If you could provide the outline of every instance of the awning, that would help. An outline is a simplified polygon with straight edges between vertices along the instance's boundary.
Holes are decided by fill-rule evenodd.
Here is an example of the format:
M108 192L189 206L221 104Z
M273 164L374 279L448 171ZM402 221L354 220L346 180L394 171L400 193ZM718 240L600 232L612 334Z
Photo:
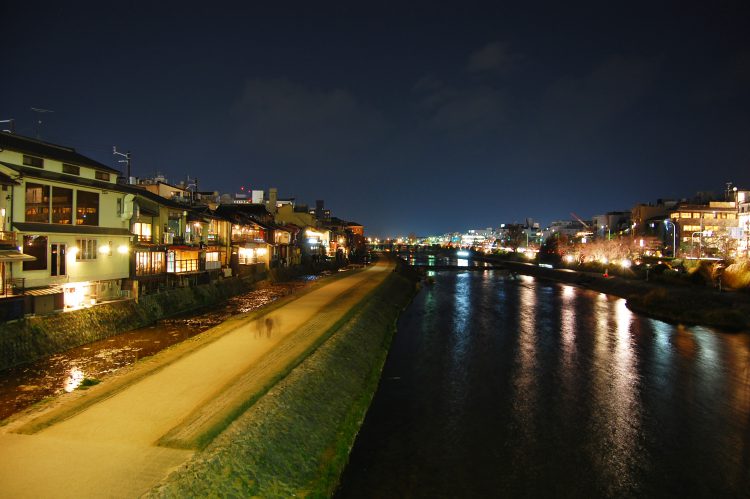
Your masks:
M128 229L96 226L40 223L32 222L13 222L13 227L22 232L34 234L48 233L67 234L107 235L128 236L132 235Z
M159 216L159 205L156 203L141 197L138 197L135 202L139 208L138 213L142 216L155 217Z
M15 250L0 250L0 262L30 261L35 261L36 257L29 255L24 254L19 251Z
M20 183L13 179L9 176L1 172L0 173L0 185L12 186L13 185L20 185L18 184Z

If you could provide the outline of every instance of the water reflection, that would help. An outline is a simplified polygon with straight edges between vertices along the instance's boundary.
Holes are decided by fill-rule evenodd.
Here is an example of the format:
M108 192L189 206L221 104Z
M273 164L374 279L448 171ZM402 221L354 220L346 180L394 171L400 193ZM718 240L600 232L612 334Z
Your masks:
M518 341L516 358L513 377L515 390L514 401L514 413L519 436L523 441L516 446L518 463L526 469L534 465L530 461L533 457L533 452L527 452L534 444L536 429L535 425L536 415L537 381L536 377L537 365L537 332L536 328L537 300L532 278L524 276L518 289L519 296L518 319Z
M453 297L452 323L450 327L451 335L448 346L448 387L450 394L446 399L449 404L449 410L446 430L452 438L460 430L459 426L462 413L465 408L465 402L467 381L466 376L467 372L465 364L467 360L468 351L470 347L471 335L469 320L469 315L472 309L472 290L470 286L470 274L462 272L456 275Z
M71 392L80 386L84 379L84 373L79 368L75 367L69 371L64 383L64 392Z
M385 368L386 376L397 373L401 381L381 384L355 445L337 497L746 497L750 486L750 335L730 335L706 328L674 326L639 316L628 309L624 300L585 290L523 277L519 280L505 279L502 274L465 272L460 275L438 271L435 285L423 289L402 317Z

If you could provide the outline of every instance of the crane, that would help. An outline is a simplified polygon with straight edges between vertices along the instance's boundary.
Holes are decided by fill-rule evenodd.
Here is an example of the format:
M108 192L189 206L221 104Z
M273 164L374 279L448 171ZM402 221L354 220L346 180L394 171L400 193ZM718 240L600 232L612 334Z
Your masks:
M586 230L591 231L591 229L587 223L580 217L575 213L571 211L570 215L580 222Z

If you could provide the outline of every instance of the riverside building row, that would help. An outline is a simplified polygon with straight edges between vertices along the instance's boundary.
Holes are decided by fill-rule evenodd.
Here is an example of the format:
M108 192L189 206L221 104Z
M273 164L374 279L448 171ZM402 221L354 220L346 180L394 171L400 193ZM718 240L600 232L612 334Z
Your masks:
M293 202L278 202L276 189L269 189L269 198L260 203L220 204L218 196L205 196L158 181L125 184L119 171L78 153L75 149L0 131L0 321L17 318L29 313L46 313L56 310L73 309L115 299L132 298L173 287L194 285L224 278L257 276L275 267L288 267L332 257L344 260L361 256L364 247L363 226L329 217L321 219L305 207L296 207Z
M629 239L637 248L637 253L647 256L673 256L690 259L750 257L750 190L739 189L728 184L725 193L718 198L711 193L698 193L693 199L671 200L660 199L655 202L637 204L629 211L611 211L585 220L572 213L574 220L556 220L544 229L530 218L524 223L501 224L499 228L471 229L464 233L453 233L423 238L400 238L389 242L396 244L419 244L451 246L489 252L511 248L511 240L516 238L516 245L521 252L535 252L549 237L562 237L571 243L586 245L591 242Z

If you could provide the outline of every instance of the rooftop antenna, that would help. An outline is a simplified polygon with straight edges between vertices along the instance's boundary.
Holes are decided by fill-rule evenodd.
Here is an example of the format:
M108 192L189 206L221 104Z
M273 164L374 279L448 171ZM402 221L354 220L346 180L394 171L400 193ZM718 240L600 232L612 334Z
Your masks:
M15 133L15 120L13 119L7 119L5 120L0 120L0 123L8 123L9 125L9 129L4 129L1 131L11 133Z
M125 163L127 168L127 174L126 183L130 185L131 179L131 153L132 152L128 151L124 153L117 151L116 146L113 146L113 155L118 155L123 157L124 159L117 161L120 163Z
M31 107L31 110L39 115L37 119L35 124L36 130L36 139L41 141L41 127L42 123L41 114L54 113L53 110L44 109Z
M726 184L725 198L726 200L730 200L731 198L733 182L729 181L728 181L724 184Z

